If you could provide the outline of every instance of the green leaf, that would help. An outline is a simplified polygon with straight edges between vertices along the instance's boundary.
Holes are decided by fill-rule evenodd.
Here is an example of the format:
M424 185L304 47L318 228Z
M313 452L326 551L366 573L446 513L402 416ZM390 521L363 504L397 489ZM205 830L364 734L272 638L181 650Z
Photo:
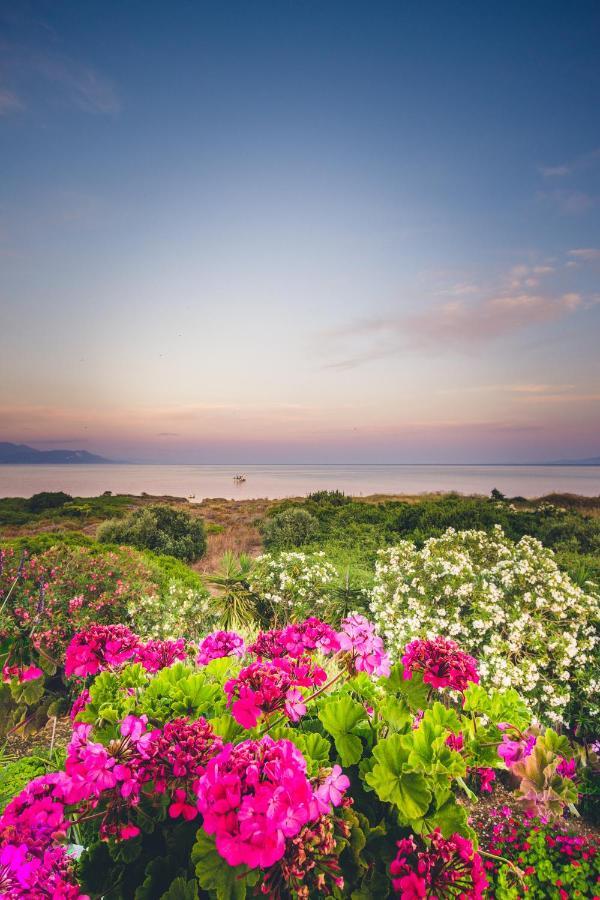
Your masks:
M218 717L208 720L216 734L220 736L225 743L235 742L236 739L244 733L244 729L228 712Z
M409 680L404 678L404 667L402 663L398 661L392 668L389 678L381 681L387 693L401 694L404 698L413 712L426 708L430 689L428 685L423 682L422 672L414 672Z
M45 681L43 677L37 679L20 683L16 681L10 682L10 688L13 699L18 704L24 703L29 707L40 701L44 694L45 686Z
M195 868L195 873L201 888L214 894L217 900L243 900L246 896L246 886L256 884L260 873L245 866L231 867L216 849L214 838L200 829L197 834L196 842L192 849L191 860Z
M168 890L161 895L161 900L197 900L198 896L198 890L196 882L192 880L188 880L183 877L177 877L172 883Z
M362 705L348 695L343 695L336 699L329 701L319 709L318 717L326 731L334 738L335 745L343 766L346 767L358 763L361 758L363 749L361 740L356 734L352 733L361 723L367 721L366 711Z
M439 827L444 838L449 838L453 833L458 833L465 837L473 837L473 832L468 825L468 818L466 809L455 801L454 795L450 794L442 804L423 819L421 823L415 823L415 830L419 833L429 833Z
M414 717L407 703L404 699L389 695L378 705L378 711L384 720L394 731L403 732L409 729Z
M424 816L431 802L432 795L425 776L408 768L409 753L406 747L406 737L395 734L377 743L373 750L373 754L377 761L371 772L365 774L365 780L375 791L382 801L394 803L400 812L402 820L407 823Z
M503 691L487 691L480 685L470 684L465 692L463 709L467 712L476 712L486 715L491 723L507 722L519 728L523 728L531 722L531 713L517 692L513 688Z
M315 732L307 734L303 734L304 749L304 755L319 764L324 765L329 763L331 744L327 739L318 733Z

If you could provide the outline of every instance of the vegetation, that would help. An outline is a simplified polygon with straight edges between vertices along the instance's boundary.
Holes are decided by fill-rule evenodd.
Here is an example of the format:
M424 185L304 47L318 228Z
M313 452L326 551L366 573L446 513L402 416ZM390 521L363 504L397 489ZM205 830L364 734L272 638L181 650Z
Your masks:
M165 504L156 504L144 508L135 510L122 519L117 519L106 522L98 528L97 537L101 543L107 543L133 546L141 550L145 549L169 555L190 562L199 559L206 551L206 535L203 521L183 510L175 509Z
M447 633L481 661L482 682L497 687L510 685L521 692L537 715L554 726L570 724L592 729L600 716L596 681L599 661L597 627L600 616L600 598L579 588L558 568L552 554L533 538L526 537L516 543L508 539L498 525L492 532L448 530L442 537L429 539L421 550L408 540L380 553L370 607L391 651L399 655L413 638Z
M44 492L29 498L0 498L0 526L8 526L39 525L44 524L66 526L72 519L77 527L86 522L121 515L132 505L132 498L124 496L113 496L109 493L93 498L73 498L62 492Z
M305 510L300 508L289 508L267 519L262 523L261 530L265 546L272 550L287 550L301 547L313 540L319 530L319 522L315 517Z
M592 509L505 500L449 497L411 501L358 501L337 492L319 492L299 502L252 504L268 550L254 559L231 541L237 505L218 501L205 505L210 566L224 548L219 569L204 576L173 555L93 540L89 519L60 518L72 500L44 499L3 546L0 561L1 717L5 730L22 734L69 710L74 735L66 751L8 757L0 781L0 805L8 804L0 820L0 891L11 897L40 896L174 900L236 900L261 895L277 900L305 900L325 896L355 900L420 896L593 898L598 841L575 829L575 803L590 822L598 819L598 718L593 709L598 646L598 521ZM163 532L154 516L150 497L131 512L132 498L124 498L119 524L145 538ZM501 813L481 824L481 796L500 785ZM167 521L181 523L181 505L161 505ZM259 534L247 511L242 518L244 535L254 542ZM182 531L159 538L173 550Z

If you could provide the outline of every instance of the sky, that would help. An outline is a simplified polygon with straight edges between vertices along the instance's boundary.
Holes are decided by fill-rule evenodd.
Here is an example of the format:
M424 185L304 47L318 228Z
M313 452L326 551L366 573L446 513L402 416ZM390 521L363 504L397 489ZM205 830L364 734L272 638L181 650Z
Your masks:
M600 7L597 2L429 2L330 0L119 2L115 0L0 0L0 439L47 448L85 449L119 460L174 462L527 462L595 456L600 453Z

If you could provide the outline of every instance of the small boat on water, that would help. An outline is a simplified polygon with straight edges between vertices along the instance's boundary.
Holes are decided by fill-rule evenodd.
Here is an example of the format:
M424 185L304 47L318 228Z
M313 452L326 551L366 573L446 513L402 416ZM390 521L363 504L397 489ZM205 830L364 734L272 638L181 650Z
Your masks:
M233 476L233 478L234 482L238 484L244 483L246 480L246 476L243 474L237 474Z
M195 499L196 494L190 494L189 496L188 494L188 499Z

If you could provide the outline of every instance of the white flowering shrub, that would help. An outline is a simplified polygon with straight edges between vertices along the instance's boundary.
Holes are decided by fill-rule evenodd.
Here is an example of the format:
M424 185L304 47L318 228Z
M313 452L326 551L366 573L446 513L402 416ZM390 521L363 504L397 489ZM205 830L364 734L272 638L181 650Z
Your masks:
M420 550L409 540L380 552L370 602L375 621L391 653L399 658L406 643L417 637L448 636L478 659L482 684L497 688L513 687L519 691L539 720L556 725L586 721L598 715L598 624L600 597L575 586L567 575L559 570L552 552L528 535L516 543L508 539L499 526L490 533L449 529L442 537L429 539Z
M129 614L132 626L137 634L144 639L175 639L183 635L190 640L197 640L213 628L218 618L214 601L207 590L194 588L172 580L164 591L142 596L130 603Z
M300 621L309 616L322 616L329 602L327 595L329 587L340 578L335 566L326 561L323 551L309 554L291 551L277 554L265 554L259 557L250 577L250 585L253 592L264 600L271 609L276 622L287 621Z

